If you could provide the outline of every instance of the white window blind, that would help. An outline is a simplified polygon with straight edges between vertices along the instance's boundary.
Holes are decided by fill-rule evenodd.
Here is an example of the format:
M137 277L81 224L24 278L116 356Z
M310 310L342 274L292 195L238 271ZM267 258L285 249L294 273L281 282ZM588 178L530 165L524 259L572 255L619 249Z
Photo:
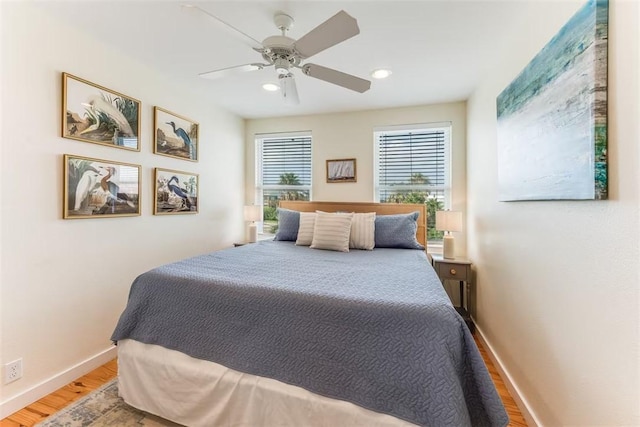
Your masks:
M445 169L444 165L445 149L445 137L443 129L401 133L381 133L379 137L379 180L381 193L387 194L402 189L407 189L411 190L416 188L433 189L442 189L445 184Z
M262 188L271 187L275 188L284 185L288 187L293 185L298 186L311 186L311 135L304 136L278 137L265 137L259 139L261 167L260 175ZM292 181L297 183L285 183L288 181Z

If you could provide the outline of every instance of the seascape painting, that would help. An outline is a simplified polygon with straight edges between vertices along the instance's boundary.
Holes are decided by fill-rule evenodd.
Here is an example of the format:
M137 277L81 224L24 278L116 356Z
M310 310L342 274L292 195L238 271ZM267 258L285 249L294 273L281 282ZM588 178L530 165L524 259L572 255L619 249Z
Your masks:
M125 149L139 151L140 101L74 76L67 73L63 73L62 137Z
M607 200L607 68L608 0L589 0L561 29L497 98L499 196L501 201L532 200Z
M154 215L173 214L198 213L199 207L198 195L199 189L199 175L186 172L157 168L155 170L155 190Z
M187 118L163 109L159 107L154 107L154 153L187 160L198 161L198 146L199 124Z
M140 212L141 166L136 165L69 155L64 155L64 182L63 219L127 216L139 216Z

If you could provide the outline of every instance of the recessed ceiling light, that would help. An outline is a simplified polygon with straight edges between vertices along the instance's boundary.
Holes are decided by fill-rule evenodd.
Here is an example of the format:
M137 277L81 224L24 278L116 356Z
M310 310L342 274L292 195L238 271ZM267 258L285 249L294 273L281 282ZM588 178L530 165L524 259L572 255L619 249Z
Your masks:
M279 85L272 83L266 83L262 85L263 89L267 91L276 91L279 89Z
M385 69L377 69L373 71L372 70L371 77L377 79L382 79L386 78L392 74L393 73L389 70Z

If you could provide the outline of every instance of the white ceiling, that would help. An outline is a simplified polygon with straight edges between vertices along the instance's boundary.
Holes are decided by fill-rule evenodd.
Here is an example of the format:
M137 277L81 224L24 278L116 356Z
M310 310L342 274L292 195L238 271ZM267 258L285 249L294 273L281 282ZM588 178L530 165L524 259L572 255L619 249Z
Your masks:
M392 76L384 80L372 80L371 90L362 94L303 75L300 70L294 70L301 104L294 106L285 105L278 92L268 93L260 87L265 82L278 82L274 67L213 80L198 78L199 73L220 68L261 61L261 56L247 45L242 37L195 9L180 7L188 1L46 1L38 4L50 13L171 77L209 95L213 102L245 118L253 118L374 109L465 100L478 82L495 64L508 46L510 37L523 15L523 2L515 1L450 0L400 1L225 1L193 2L258 40L280 33L272 22L275 11L284 11L296 20L288 35L296 40L342 9L358 20L360 34L312 57L311 62L368 79L372 70L382 67L392 69Z

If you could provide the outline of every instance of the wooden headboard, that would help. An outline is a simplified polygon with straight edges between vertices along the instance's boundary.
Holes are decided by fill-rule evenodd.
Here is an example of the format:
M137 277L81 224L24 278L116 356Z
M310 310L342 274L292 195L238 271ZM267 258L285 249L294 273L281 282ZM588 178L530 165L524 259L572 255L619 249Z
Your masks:
M361 213L374 212L379 215L404 214L419 211L419 216L417 222L418 226L416 236L419 243L426 247L426 206L423 204L405 204L385 203L363 202L333 202L311 201L280 201L279 206L283 208L293 210L305 212L313 212L317 210L328 212L336 212L341 211Z

